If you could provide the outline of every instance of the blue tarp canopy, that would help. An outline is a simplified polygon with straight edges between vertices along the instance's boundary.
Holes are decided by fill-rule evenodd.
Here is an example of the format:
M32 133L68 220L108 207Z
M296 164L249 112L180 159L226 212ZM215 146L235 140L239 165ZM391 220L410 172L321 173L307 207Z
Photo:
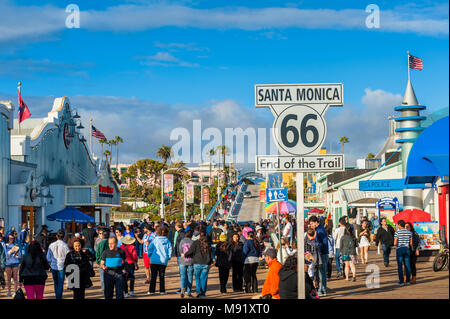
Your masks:
M447 116L435 122L425 130L422 133L418 138L411 149L408 159L407 166L407 171L406 184L414 184L435 183L438 177L449 176L449 117Z
M48 216L47 217L48 220L52 221L67 222L71 222L73 221L79 223L84 223L93 222L94 218L82 212L74 207L70 206L69 206L64 209Z

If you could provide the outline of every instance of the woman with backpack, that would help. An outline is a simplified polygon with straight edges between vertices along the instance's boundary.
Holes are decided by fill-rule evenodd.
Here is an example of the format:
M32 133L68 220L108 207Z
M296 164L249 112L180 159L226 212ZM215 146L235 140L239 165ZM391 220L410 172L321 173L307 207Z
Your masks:
M78 266L79 272L79 276L75 276L75 278L79 278L79 288L72 288L73 292L73 299L85 299L85 289L92 287L92 281L89 279L95 275L94 271L90 262L96 261L94 255L87 249L82 249L84 243L83 243L82 239L76 238L69 244L70 252L66 256L64 263L64 272L67 276L73 273L74 270L68 270L67 267L71 265L75 265Z
M184 253L188 252L193 242L192 238L193 236L193 231L188 229L185 233L184 238L180 242L178 246L178 252L180 257L179 261L180 280L181 286L181 292L180 297L183 298L187 294L188 297L193 297L191 293L193 281L194 269L193 263L194 263L193 259L189 257L181 257Z
M194 270L196 285L197 298L202 298L206 297L207 285L207 281L210 267L212 264L212 256L211 254L212 250L211 246L209 242L205 231L200 231L199 239L194 241L187 252L183 253L181 257L193 257Z
M356 281L356 266L357 260L356 255L357 241L354 235L353 230L350 224L345 224L345 230L344 234L341 239L340 248L342 259L345 265L345 273L346 280L347 282L349 279L350 268L353 276L351 281Z
M43 299L44 292L45 286L45 282L47 278L47 271L50 267L46 258L39 243L35 240L30 243L27 249L27 253L23 260L19 270L19 280L24 286L26 293L27 299Z
M124 297L132 296L132 297L136 296L134 292L135 278L135 271L138 270L138 259L137 252L135 244L136 238L131 236L129 233L122 238L122 244L119 248L124 250L126 255L126 263L124 264L124 268L126 272L124 280ZM128 281L130 281L130 286L128 291Z
M215 254L216 258L215 264L218 268L219 272L220 286L220 290L221 294L227 294L226 286L228 281L230 269L232 266L232 248L231 243L227 241L227 236L223 232L220 236L220 242L216 248Z
M256 274L259 262L259 244L257 240L253 231L249 231L247 234L247 239L244 244L243 248L244 266L244 271L245 293L258 293L258 283Z

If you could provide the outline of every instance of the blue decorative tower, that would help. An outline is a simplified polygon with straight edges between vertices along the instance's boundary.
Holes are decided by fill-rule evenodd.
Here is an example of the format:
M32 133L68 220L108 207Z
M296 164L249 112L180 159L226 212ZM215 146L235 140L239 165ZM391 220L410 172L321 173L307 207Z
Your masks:
M403 146L401 152L403 177L405 180L407 171L407 162L410 151L417 138L423 129L419 123L427 117L420 116L420 111L426 109L426 107L419 104L410 80L410 64L409 66L410 55L408 51L408 81L401 107L399 106L395 107L395 111L401 112L401 115L394 120L399 123L398 127L395 131L399 134L399 139L395 141ZM421 210L423 209L422 190L420 189L405 189L403 191L403 205L404 209L416 208Z

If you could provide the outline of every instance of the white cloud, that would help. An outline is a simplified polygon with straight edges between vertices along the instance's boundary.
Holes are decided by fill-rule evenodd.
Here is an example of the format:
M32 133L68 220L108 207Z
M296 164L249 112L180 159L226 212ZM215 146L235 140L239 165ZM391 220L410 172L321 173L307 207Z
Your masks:
M168 67L172 66L189 67L199 67L199 63L193 63L182 61L171 54L166 52L159 52L152 56L142 57L136 57L142 59L141 63L142 65L153 66L161 66Z
M330 9L301 9L293 7L250 8L242 7L234 7L203 9L192 8L186 5L169 4L163 3L113 5L103 10L93 10L81 11L80 27L93 31L112 31L116 32L141 31L168 26L227 30L231 29L254 30L264 30L272 28L342 29L366 30L365 21L367 15L365 8L336 10ZM16 6L6 1L1 1L0 6L1 17L0 22L0 41L5 41L19 39L24 37L35 38L52 34L65 28L65 20L67 16L64 8L58 8L49 5L43 6ZM389 10L381 10L381 26L379 31L386 32L414 33L435 36L443 35L448 36L449 23L448 18L448 4L422 6L404 6ZM374 33L374 28L369 30Z

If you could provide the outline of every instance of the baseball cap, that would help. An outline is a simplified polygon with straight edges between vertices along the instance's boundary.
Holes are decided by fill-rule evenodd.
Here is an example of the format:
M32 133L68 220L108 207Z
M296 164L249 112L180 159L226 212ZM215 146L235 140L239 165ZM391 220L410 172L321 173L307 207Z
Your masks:
M265 256L271 257L272 258L276 258L277 254L277 251L273 248L269 248L262 254Z

